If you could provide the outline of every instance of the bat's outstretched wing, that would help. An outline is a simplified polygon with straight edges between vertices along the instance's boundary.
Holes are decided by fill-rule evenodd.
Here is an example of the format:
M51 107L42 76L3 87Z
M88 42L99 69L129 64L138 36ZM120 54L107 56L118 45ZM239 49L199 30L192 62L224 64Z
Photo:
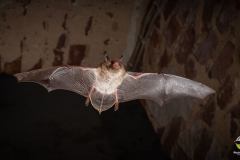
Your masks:
M152 100L156 102L161 106L165 104L174 99L184 97L193 97L202 99L210 94L216 92L208 87L200 83L181 77L168 74L146 73L142 73L128 72L125 76L122 83L118 88L118 96L119 102L124 102L129 101L135 99L148 99Z
M87 68L76 66L61 66L57 67L53 67L36 70L17 74L13 75L17 78L18 82L34 82L40 84L45 87L48 91L59 89L69 90L77 93L82 95L86 97L88 96L92 88L94 79L94 68Z

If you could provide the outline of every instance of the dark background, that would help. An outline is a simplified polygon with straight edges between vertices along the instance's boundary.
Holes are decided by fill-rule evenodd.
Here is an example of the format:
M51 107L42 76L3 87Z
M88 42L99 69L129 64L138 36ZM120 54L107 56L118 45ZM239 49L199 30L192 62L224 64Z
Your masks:
M0 71L9 75L41 68L68 64L86 67L95 67L103 61L104 54L118 58L123 54L123 61L127 70L154 73L158 72L169 73L199 82L217 91L203 100L196 100L191 98L175 100L161 107L151 101L141 101L144 108L136 101L120 104L120 109L116 112L111 109L99 115L91 106L85 107L85 98L68 91L54 91L49 93L40 85L28 83L19 83L11 76L1 75L0 92L0 116L1 154L14 159L22 157L34 157L42 160L43 156L58 159L64 159L81 156L90 159L105 157L111 159L137 157L144 159L159 159L163 156L160 141L166 154L173 159L218 160L240 158L232 152L238 150L233 142L240 136L240 6L240 0L117 0L11 0L0 0ZM89 148L87 152L83 147Z
M120 104L119 110L115 112L113 108L99 114L91 105L85 107L85 102L86 98L70 91L56 90L49 93L44 87L34 83L17 83L15 77L4 74L0 74L0 128L0 159L18 159L22 158L37 159L168 159L161 146L159 137L155 132L146 114L145 110L138 100Z

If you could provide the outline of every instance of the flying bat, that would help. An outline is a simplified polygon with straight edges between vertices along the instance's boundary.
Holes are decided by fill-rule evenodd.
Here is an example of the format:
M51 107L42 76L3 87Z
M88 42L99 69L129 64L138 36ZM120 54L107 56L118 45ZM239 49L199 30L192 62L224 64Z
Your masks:
M105 55L105 60L96 68L92 68L77 66L70 66L66 65L35 70L13 75L17 78L18 82L34 82L42 85L49 91L59 89L70 90L88 98L87 99L85 105L88 106L90 101L95 109L99 111L99 115L103 111L105 111L110 108L115 104L114 110L117 110L120 103L136 99L147 99L155 101L161 106L169 102L174 99L184 97L193 97L202 99L216 91L200 83L174 75L159 73L146 73L128 72L126 71L122 62L122 55L120 59L111 58L107 55Z

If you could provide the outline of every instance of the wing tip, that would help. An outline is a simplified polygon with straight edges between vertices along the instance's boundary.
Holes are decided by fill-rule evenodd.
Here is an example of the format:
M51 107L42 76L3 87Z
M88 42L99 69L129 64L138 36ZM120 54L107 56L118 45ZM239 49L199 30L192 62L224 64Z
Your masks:
M17 79L18 83L22 81L21 80L18 75L21 73L16 74L12 75Z
M210 88L211 89L211 93L210 94L216 93L216 91Z
M13 75L15 78L16 76L16 78L18 82L18 83L23 81L21 80L27 76L29 72L24 72L22 73L18 73Z
M217 92L211 88L207 86L203 85L204 92L203 95L202 99L203 99L211 94L213 94Z
M45 88L48 92L48 93L52 91L54 89L51 89L47 86L44 85L40 83L35 81L32 81L22 80L27 76L28 72L23 72L25 73L19 73L12 75L17 79L18 83L23 82L30 82L39 84Z

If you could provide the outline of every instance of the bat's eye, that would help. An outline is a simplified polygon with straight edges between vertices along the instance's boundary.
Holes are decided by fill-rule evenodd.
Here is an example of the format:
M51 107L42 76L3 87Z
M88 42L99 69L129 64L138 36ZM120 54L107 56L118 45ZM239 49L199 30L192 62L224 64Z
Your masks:
M114 62L112 66L114 66L112 67L116 69L119 68L119 62Z

